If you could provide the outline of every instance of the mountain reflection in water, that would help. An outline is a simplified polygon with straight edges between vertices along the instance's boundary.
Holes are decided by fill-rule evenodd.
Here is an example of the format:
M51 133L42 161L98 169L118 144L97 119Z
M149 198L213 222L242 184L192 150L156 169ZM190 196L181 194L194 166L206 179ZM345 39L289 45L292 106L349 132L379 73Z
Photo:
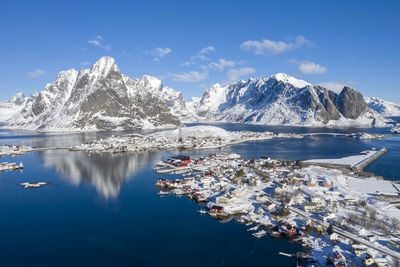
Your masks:
M121 154L101 154L95 153L91 154L84 152L54 151L48 151L41 154L44 166L53 168L64 178L71 183L78 186L80 183L91 184L99 194L106 198L114 198L118 196L123 182L132 178L141 170L150 163L159 161L162 154L158 152L125 153Z

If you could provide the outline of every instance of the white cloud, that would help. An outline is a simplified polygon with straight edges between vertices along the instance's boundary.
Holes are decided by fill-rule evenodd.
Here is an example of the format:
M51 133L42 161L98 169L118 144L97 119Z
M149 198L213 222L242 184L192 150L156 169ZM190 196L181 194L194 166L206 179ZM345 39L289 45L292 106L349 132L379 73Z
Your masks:
M98 34L94 40L89 40L88 43L92 45L109 51L110 49L111 51L111 45L107 44L106 46L103 42L102 43L103 37L99 35Z
M98 47L100 47L101 44L99 40L89 40L88 43Z
M298 70L303 74L322 74L327 72L327 68L316 63L308 61L299 61L293 60L290 62L297 64L298 66Z
M193 83L202 81L206 79L208 75L208 72L207 72L189 71L191 72L174 73L170 73L169 76L171 76L174 81L185 82L189 82Z
M35 69L37 70L27 72L26 74L28 78L37 78L46 74L46 71L39 69Z
M303 36L299 35L291 41L286 42L284 41L276 41L264 39L262 41L250 40L243 42L240 46L240 48L246 51L253 51L257 55L270 55L270 56L279 54L299 48L305 45L309 45L313 44Z
M226 60L222 58L217 61L219 62L213 62L208 65L209 68L218 69L221 71L226 67L227 67L231 68L235 66L235 61Z
M163 48L159 47L157 48L156 48L147 52L149 54L154 56L153 60L158 62L167 55L171 53L173 51L169 48L167 47Z
M81 62L81 65L85 67L90 65L90 62Z
M247 75L255 73L257 71L253 68L249 67L243 67L245 68L235 69L231 69L227 72L227 76L229 80L233 81L237 80L242 77Z
M189 66L195 64L195 61L199 59L200 60L208 60L210 59L206 56L210 53L215 52L216 49L212 46L208 46L203 48L198 52L198 53L190 57L189 61L187 61L181 64L181 65L185 66Z
M357 82L351 81L329 81L327 82L319 83L318 85L327 89L333 91L337 93L340 93L345 86L352 86L356 84L357 84Z
M198 58L202 60L206 60L209 59L205 56L208 54L212 52L215 52L215 48L213 46L209 46L207 47L206 47L200 50L197 54L196 56L195 54L195 58Z

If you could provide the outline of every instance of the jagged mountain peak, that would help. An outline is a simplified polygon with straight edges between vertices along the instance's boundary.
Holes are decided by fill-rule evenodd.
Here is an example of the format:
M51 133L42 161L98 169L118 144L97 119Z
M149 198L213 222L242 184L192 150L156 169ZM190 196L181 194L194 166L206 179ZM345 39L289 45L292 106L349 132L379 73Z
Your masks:
M311 84L303 80L299 79L296 78L285 73L277 73L275 74L270 76L270 78L271 78L284 83L288 83L294 86L294 87L301 88L308 86L311 86Z
M19 92L6 102L9 103L13 103L17 105L21 105L25 100L26 97L25 96L22 92Z
M353 88L354 87L348 86L346 84L346 87L345 85L339 94L344 94L350 92L357 92L359 91Z
M104 76L105 76L111 71L120 72L120 71L118 67L114 58L108 56L104 56L94 63L90 70L91 73L98 73Z
M163 88L161 81L154 77L146 76L133 80L121 73L114 59L110 57L102 57L89 69L82 69L78 72L74 69L60 72L54 82L46 85L45 90L42 90L29 106L24 107L15 117L8 121L7 128L24 129L47 131L77 131L122 129L127 130L135 129L166 128L181 126L181 121L171 113L171 108L167 105L168 101L175 102L173 96L166 101L160 97L167 94L163 90L163 94L156 93ZM179 94L171 89L168 95Z
M137 79L143 84L143 85L149 88L156 89L154 90L159 90L159 91L163 89L163 84L161 80L156 77L149 75L144 75Z

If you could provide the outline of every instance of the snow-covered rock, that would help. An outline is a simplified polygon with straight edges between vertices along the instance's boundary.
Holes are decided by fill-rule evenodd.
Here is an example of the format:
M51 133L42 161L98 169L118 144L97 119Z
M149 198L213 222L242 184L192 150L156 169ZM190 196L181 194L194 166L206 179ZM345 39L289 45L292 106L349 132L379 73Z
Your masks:
M21 93L17 93L17 94L7 101L3 102L0 102L0 122L4 122L12 118L17 114L21 113L26 107L32 105L32 104L38 95L37 93L32 94L32 96L28 97L25 96Z
M252 78L247 81L240 81L225 85L216 84L206 91L195 109L200 121L205 122L226 122L249 123L279 125L334 126L374 126L384 125L384 118L369 108L362 95L356 90L347 86L338 94L323 87L311 84L282 73L278 73L268 78Z
M397 104L392 102L386 101L382 99L374 97L365 97L365 100L368 104L371 109L375 111L384 116L400 116L400 104Z
M177 116L172 114L175 103L179 105L174 98L179 98L179 94L171 89L163 87L161 81L151 76L145 76L133 80L121 73L114 59L110 57L102 57L89 69L82 69L78 71L74 69L60 72L54 82L46 85L45 90L41 91L30 105L26 105L12 117L8 119L6 127L10 128L47 131L73 131L138 129L161 128L174 128L183 125ZM165 101L160 97L165 97Z
M188 107L184 100L181 92L178 92L173 89L169 87L163 86L162 81L155 77L147 75L145 75L136 80L140 83L150 91L158 98L165 103L165 105L170 109L171 113L179 118L184 122L190 122L194 120L196 116L194 112L193 113L193 108Z

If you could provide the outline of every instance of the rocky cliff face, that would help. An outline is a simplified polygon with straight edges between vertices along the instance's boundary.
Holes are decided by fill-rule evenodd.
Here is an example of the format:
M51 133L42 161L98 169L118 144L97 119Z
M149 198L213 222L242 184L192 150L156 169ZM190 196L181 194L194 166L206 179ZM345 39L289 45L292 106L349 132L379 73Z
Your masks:
M339 95L334 92L320 86L314 86L308 83L285 74L280 73L267 78L260 78L237 82L223 86L216 84L205 92L195 109L200 121L216 122L221 121L228 122L251 123L281 125L305 125L312 126L335 125L361 125L365 126L383 122L383 118L370 109L361 94L353 88L345 87Z
M363 96L357 91L351 87L345 86L342 90L340 94L336 98L336 106L338 110L345 118L356 119L363 114L371 110L368 105L365 101Z
M55 81L46 87L33 102L31 107L27 107L14 118L8 121L8 127L15 128L46 131L107 130L119 129L124 130L158 128L169 128L183 125L177 116L172 114L171 110L163 100L159 98L159 94L155 92L156 88L145 83L150 79L146 76L133 80L126 76L122 75L113 58L103 57L93 65L91 69L71 70L60 72Z

